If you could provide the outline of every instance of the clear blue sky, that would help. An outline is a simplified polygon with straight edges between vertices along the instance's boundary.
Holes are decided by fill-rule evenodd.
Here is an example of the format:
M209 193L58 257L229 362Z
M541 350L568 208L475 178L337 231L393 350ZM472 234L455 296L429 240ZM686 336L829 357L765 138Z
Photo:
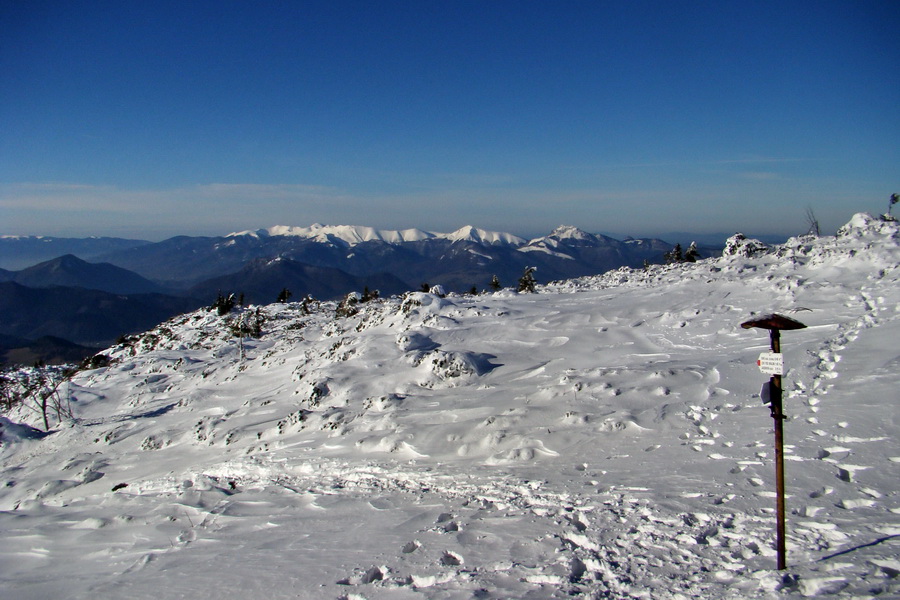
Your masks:
M563 222L596 232L640 236L675 231L803 234L807 206L831 232L857 211L885 212L890 193L900 192L900 1L848 1L513 1L135 2L6 0L0 4L0 234L107 235L160 239L177 234L216 234L275 225L344 224L451 231L466 224L525 235L544 234Z

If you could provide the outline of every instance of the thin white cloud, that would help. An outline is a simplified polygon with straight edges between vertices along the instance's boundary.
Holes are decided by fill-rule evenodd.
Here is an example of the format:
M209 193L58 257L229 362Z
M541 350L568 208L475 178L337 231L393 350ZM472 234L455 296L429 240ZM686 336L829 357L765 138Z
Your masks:
M202 197L222 199L228 198L254 200L277 199L314 198L340 196L338 192L332 188L324 186L293 184L224 183L210 183L172 191L176 193L194 193Z
M112 186L103 186L67 183L17 183L0 185L0 208L24 210L35 212L57 211L66 212L91 211L117 212L124 213L130 212L130 207L137 204L138 196L146 196L146 192L131 192L129 196L131 202L122 203L122 191Z
M774 172L760 171L745 171L738 174L740 178L756 181L770 181L779 180L783 178L780 174Z
M185 208L185 204L201 204L216 201L230 201L257 202L271 200L311 200L341 197L335 190L320 186L282 184L246 184L216 183L156 190L119 188L115 186L63 183L16 183L12 184L0 184L0 207L11 209L25 209L33 211L53 210L127 213L140 214L163 207L176 207Z
M156 235L192 234L201 231L205 234L222 234L235 229L267 226L286 220L292 224L319 219L323 207L346 206L359 206L361 200L354 200L333 189L319 186L286 184L215 183L164 189L131 189L114 186L71 183L26 183L0 184L0 204L4 233L21 234L33 233L62 235L72 232L108 233L138 235L143 231Z
M613 163L597 165L593 168L604 170L629 169L676 168L706 167L721 165L772 164L780 164L804 162L821 162L827 159L796 157L750 157L746 158L670 161L643 162L631 163ZM573 165L569 168L578 169L584 169L586 165Z

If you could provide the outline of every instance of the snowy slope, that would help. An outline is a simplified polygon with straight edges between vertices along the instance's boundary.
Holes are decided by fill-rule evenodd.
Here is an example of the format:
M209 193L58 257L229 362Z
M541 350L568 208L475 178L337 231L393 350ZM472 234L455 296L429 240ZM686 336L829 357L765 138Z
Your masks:
M226 321L254 318L255 307L223 318L203 310L174 319L131 343L108 350L114 365L77 375L70 388L76 418L45 435L23 426L39 424L35 416L13 411L2 425L0 512L0 597L9 598L542 598L669 598L898 597L900 593L900 424L897 419L900 355L900 234L896 225L858 214L835 238L796 238L765 253L611 273L540 288L541 293L446 297L420 293L361 304L357 315L336 320L333 303L304 308L300 303L260 307L266 319L261 339L235 339ZM766 333L739 328L754 313L775 311L803 321L809 328L784 333L788 512L788 571L775 571L772 419L757 394L765 378L755 367L756 356L769 347Z

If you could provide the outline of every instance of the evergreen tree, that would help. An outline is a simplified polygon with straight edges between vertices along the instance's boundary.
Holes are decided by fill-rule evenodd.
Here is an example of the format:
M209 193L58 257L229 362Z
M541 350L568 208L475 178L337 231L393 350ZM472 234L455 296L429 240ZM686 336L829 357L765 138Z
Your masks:
M518 283L518 292L535 293L536 291L535 287L537 283L533 275L536 270L536 267L526 267L525 272L519 280Z
M502 287L501 283L497 275L493 275L492 279L490 283L490 286L493 291L498 291L503 288Z
M697 250L696 242L692 242L687 250L684 255L684 261L689 262L695 262L702 257L701 256L698 249Z
M236 303L235 295L232 293L226 297L220 292L219 292L216 300L210 308L210 310L215 310L219 316L223 316L231 312L231 310L235 307Z
M673 249L669 252L664 254L664 257L666 264L672 264L684 262L684 258L683 251L681 247L680 243L677 243Z

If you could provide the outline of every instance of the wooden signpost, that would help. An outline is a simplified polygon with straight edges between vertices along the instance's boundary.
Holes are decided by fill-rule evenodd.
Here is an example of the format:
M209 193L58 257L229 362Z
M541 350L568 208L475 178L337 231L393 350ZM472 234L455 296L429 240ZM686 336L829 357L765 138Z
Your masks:
M785 488L784 477L783 428L784 414L782 404L782 377L784 369L780 345L780 331L802 329L805 325L793 319L776 314L770 314L742 323L741 327L746 329L757 328L770 330L771 352L760 354L757 364L762 372L771 375L768 390L769 394L771 414L774 420L775 434L775 448L777 509L777 567L780 571L786 568Z

